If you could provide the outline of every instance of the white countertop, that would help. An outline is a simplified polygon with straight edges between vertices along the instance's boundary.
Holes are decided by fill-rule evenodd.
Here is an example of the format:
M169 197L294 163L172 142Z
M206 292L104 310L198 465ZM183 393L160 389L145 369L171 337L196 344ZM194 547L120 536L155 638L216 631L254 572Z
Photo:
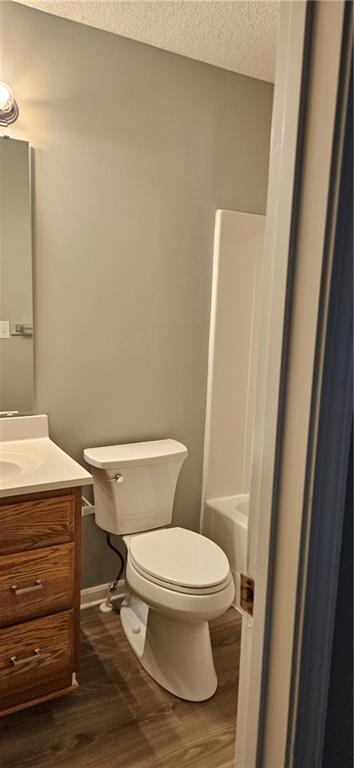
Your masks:
M11 419L4 419L0 425L0 437L10 438L0 440L0 498L17 495L88 485L92 484L92 477L84 468L61 449L45 433L45 417L23 417L23 419L32 420L34 424L25 423L25 431L20 430L19 422L21 417L14 419L12 424L4 424ZM11 439L11 435L15 438L20 437L21 431L25 439Z

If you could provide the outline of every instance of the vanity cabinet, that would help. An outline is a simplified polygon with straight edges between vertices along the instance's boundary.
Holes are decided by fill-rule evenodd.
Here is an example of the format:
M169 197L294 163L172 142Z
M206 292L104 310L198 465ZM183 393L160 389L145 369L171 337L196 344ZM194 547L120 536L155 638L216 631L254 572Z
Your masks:
M80 584L81 487L0 499L0 715L67 693L77 688L76 673L78 669Z

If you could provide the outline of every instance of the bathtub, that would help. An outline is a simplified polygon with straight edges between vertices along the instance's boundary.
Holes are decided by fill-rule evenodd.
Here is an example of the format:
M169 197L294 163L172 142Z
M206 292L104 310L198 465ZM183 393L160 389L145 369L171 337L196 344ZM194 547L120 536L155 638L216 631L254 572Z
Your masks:
M249 494L236 495L206 500L201 527L201 533L219 545L228 558L231 570L235 583L235 605L238 606L240 587L240 573L247 573L248 518L249 508Z

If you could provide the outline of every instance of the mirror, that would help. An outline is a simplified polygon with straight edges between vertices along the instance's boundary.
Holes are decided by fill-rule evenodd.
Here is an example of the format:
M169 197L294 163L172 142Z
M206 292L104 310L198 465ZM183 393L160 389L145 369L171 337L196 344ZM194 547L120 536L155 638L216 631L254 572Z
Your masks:
M0 416L10 412L27 413L33 411L33 311L32 288L32 254L30 174L30 149L27 142L1 137L0 142Z

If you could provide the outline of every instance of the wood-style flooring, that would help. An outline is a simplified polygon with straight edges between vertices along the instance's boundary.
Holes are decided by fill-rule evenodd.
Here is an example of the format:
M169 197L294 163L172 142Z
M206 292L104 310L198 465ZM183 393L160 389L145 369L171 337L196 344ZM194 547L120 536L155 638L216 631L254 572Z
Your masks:
M211 630L215 664L219 682L218 690L212 699L203 703L187 703L165 692L142 669L124 637L117 613L103 614L96 607L81 612L81 648L80 689L73 694L0 719L0 767L6 768L233 768L238 673L241 627L239 614L232 609L219 619L211 623Z

